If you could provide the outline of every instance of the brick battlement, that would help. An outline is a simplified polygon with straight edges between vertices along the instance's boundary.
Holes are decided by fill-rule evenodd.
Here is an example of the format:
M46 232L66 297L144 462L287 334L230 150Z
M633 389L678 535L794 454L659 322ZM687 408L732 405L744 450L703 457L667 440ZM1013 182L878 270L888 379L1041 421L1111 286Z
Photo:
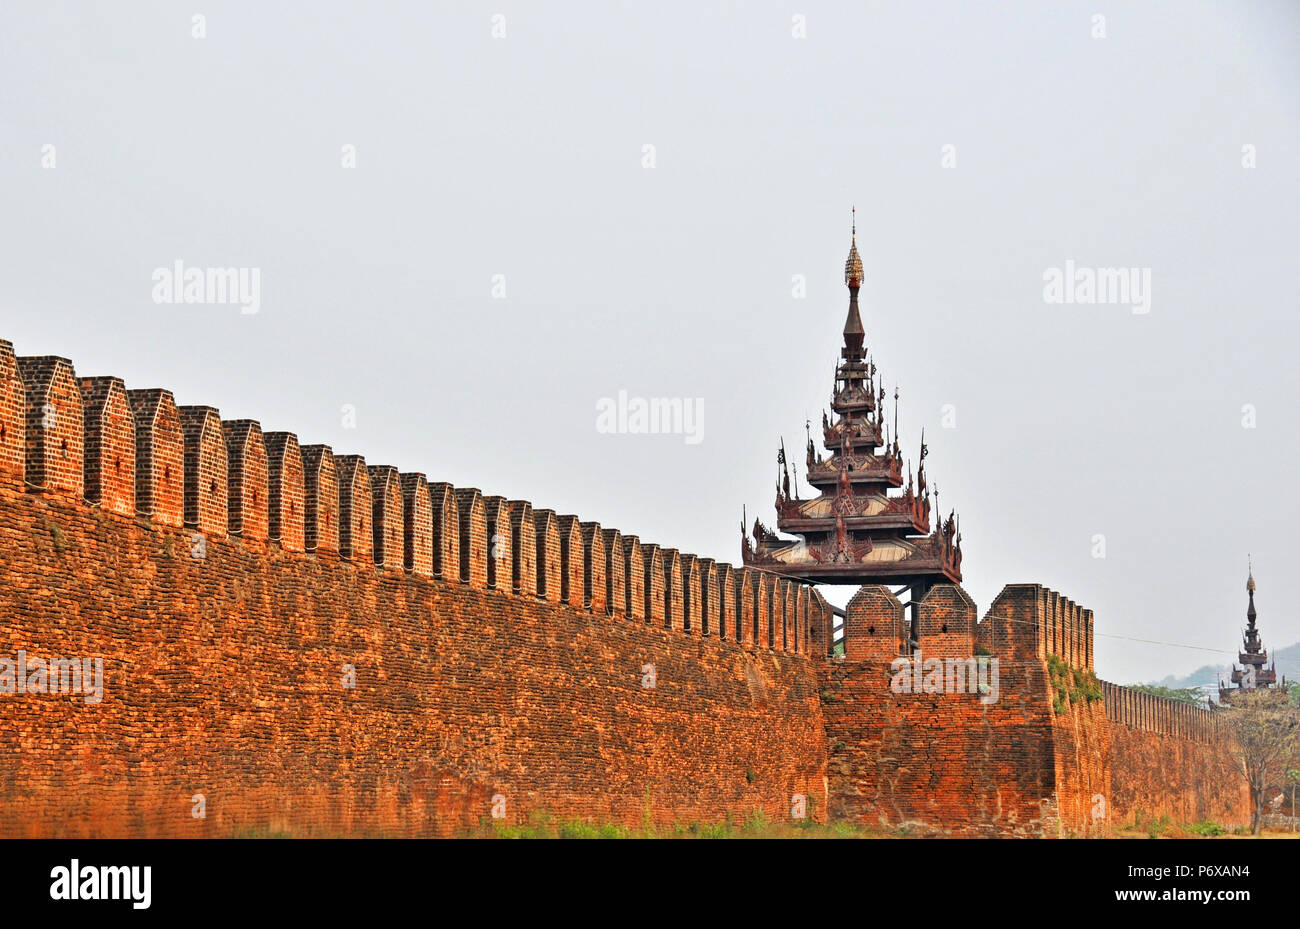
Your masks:
M1219 719L1212 711L1101 680L1108 721L1120 725L1186 740L1204 742L1216 742L1224 737Z
M1008 584L995 599L978 630L978 642L994 654L1019 658L1055 656L1078 668L1094 671L1094 650L1093 613L1054 591L1037 584Z
M165 526L183 526L212 539L237 537L246 543L267 543L292 556L334 556L375 571L400 571L518 597L561 603L570 609L656 625L682 636L805 657L811 652L810 629L827 621L828 608L817 591L756 568L735 567L640 541L639 537L520 501L434 481L384 465L368 465L359 455L337 455L328 445L301 445L293 432L264 432L255 420L223 420L213 405L178 406L167 389L129 389L116 377L77 378L72 361L57 356L15 357L12 344L0 339L0 481L24 483L29 492L60 496L126 518L141 517ZM736 621L745 592L754 592L743 625Z

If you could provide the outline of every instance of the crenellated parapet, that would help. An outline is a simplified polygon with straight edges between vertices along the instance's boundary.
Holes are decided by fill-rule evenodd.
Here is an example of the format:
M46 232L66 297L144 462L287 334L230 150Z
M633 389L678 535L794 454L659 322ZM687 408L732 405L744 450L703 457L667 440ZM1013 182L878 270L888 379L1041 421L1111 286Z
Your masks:
M385 570L440 583L450 583L637 623L655 630L756 650L802 654L820 598L806 587L760 568L742 568L650 543L593 521L439 481L317 444L301 446L295 432L267 431L253 419L223 419L215 406L177 404L171 392L162 388L130 389L116 376L77 378L71 360L55 356L17 357L10 343L0 340L0 480L30 492L61 496L123 518L142 519L163 530L191 529L209 538L304 557L342 560L356 570Z
M1045 658L1053 655L1074 667L1094 671L1093 632L1093 611L1084 608L1056 592L1037 584L1010 584L1005 587L994 601L977 631L977 642L993 654L1010 658Z
M1101 684L1107 719L1113 723L1178 739L1201 742L1216 742L1225 736L1218 716L1208 708L1195 706L1102 680Z

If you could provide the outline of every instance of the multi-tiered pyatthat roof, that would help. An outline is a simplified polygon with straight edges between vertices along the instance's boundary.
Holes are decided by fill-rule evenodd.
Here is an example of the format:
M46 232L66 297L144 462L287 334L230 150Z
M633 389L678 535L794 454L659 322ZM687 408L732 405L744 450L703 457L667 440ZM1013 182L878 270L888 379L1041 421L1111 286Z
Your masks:
M779 452L776 503L778 530L799 538L783 539L755 519L752 543L742 519L742 562L815 583L898 584L914 588L961 580L960 534L955 512L943 521L937 507L937 493L926 485L925 460L928 451L922 434L915 482L908 466L904 489L904 470L897 429L898 391L894 393L894 426L891 443L884 415L885 389L877 386L876 367L864 350L865 334L857 300L863 277L863 263L856 248L855 223L844 276L850 295L842 349L830 405L834 418L822 414L822 441L828 457L818 456L809 430L807 441L807 479L819 492L813 499L800 500L797 483L793 493L783 441ZM937 515L931 530L931 509Z
M1252 571L1248 569L1247 589L1249 601L1247 613L1247 626L1243 634L1243 649L1238 656L1241 667L1234 665L1231 674L1231 682L1236 685L1236 689L1220 686L1220 703L1229 703L1234 694L1240 691L1272 686L1277 683L1276 665L1267 668L1268 657L1256 624L1257 613L1254 601L1256 586ZM1287 685L1284 678L1282 684Z

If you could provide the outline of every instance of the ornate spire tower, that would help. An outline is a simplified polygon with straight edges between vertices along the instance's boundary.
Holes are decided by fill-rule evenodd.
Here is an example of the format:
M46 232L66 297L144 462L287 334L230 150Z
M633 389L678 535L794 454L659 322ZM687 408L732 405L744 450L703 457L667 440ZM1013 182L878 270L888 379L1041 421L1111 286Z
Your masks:
M1257 615L1254 599L1256 585L1248 562L1248 578L1246 586L1248 594L1247 626L1243 634L1243 651L1237 656L1242 668L1234 665L1231 675L1231 682L1236 685L1236 690L1220 686L1220 703L1229 703L1235 692L1271 686L1277 683L1276 667L1266 668L1268 657L1256 624Z
M856 211L844 276L850 297L830 406L834 419L822 412L824 458L818 454L810 435L807 444L807 480L819 493L806 501L790 495L788 472L778 481L776 503L778 530L798 537L785 540L755 520L752 543L742 530L743 563L768 569L812 583L861 584L899 584L922 592L934 583L960 582L960 538L955 513L930 525L931 503L926 487L925 458L928 452L922 435L915 483L909 470L905 486L897 423L898 391L894 393L894 427L890 443L884 414L885 388L877 382L875 365L865 352L865 333L857 299L864 276L863 263L856 247ZM788 468L782 448L777 461L782 469Z

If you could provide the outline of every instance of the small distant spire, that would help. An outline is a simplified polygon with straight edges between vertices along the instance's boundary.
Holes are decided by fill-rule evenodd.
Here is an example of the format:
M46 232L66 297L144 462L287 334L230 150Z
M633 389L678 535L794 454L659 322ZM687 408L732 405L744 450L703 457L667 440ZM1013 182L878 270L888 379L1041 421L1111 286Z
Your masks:
M1256 588L1255 582L1253 578L1253 570L1251 564L1251 557L1248 553L1248 571L1247 592L1253 594Z

